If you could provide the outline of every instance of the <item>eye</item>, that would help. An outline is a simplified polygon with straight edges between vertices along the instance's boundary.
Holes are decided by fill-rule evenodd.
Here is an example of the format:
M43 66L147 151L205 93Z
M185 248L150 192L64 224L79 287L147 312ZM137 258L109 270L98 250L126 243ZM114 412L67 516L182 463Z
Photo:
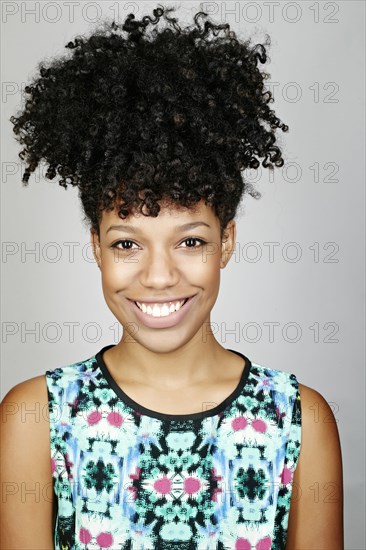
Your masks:
M121 251L127 251L132 250L133 245L139 246L133 241L127 239L123 239L116 242L111 245L111 247ZM208 244L202 239L193 237L189 237L184 240L181 244L186 243L188 244L184 248L198 249L205 244ZM194 245L199 242L198 246ZM122 247L119 246L121 243Z
M191 242L189 243L199 242L201 246L197 246L190 244L185 248L198 248L203 245L207 242L202 239L197 238L193 237L190 237L181 242L183 243L186 243Z
M126 240L120 240L116 242L111 245L111 248L115 248L119 250L127 251L132 249L131 245L136 244L133 241L125 239ZM117 245L121 244L119 243L128 243L128 246L122 246L122 248L118 247Z

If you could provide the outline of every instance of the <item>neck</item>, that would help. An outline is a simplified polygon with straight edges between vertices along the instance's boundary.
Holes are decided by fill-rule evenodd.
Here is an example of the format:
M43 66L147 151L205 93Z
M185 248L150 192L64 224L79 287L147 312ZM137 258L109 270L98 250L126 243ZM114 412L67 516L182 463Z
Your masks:
M201 331L187 343L177 348L172 348L172 342L167 342L166 349L158 352L143 345L132 339L130 335L124 335L119 343L108 351L116 372L116 376L120 375L125 380L155 387L173 390L188 387L209 379L220 370L224 356L229 352L216 341L211 330L203 340Z

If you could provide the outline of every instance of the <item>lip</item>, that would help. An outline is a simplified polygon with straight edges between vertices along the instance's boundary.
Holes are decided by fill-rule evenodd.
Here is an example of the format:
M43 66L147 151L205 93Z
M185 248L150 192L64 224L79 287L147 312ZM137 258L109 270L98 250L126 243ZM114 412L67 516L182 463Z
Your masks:
M138 299L133 301L137 301L141 303L152 304L160 304L172 302L174 303L180 301L185 300L187 297L190 298L193 296L188 296L184 296L175 298L170 297L172 298L167 297L164 299L156 299L152 298L146 299Z
M187 302L177 311L167 316L161 317L154 317L145 313L136 305L134 301L128 300L131 306L132 310L140 322L144 325L149 328L169 328L174 326L181 322L183 318L187 315L193 304L197 295L192 295L194 296L189 297ZM156 301L154 302L145 302L148 303L165 303ZM168 300L173 302L176 300Z

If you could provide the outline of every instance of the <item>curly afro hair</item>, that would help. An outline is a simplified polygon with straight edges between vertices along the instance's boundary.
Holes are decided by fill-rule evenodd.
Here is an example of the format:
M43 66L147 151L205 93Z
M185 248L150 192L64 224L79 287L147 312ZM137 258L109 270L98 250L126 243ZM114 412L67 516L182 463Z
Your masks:
M275 132L278 127L286 132L288 128L268 105L273 99L270 91L264 89L264 81L271 75L260 71L257 65L267 61L266 49L263 44L250 45L250 40L240 41L228 24L215 25L207 19L207 13L196 12L193 25L182 29L175 18L167 16L175 8L158 5L151 17L147 15L138 21L131 12L122 24L104 21L87 37L76 37L64 47L72 49L71 55L38 64L39 73L25 89L27 96L23 110L10 118L17 141L26 146L18 155L28 163L21 182L27 186L30 175L42 159L48 164L45 178L52 179L58 174L61 178L58 183L66 189L68 185L78 186L86 223L98 233L102 211L116 209L122 219L138 211L145 215L156 217L160 210L159 202L180 207L191 207L202 199L213 208L220 221L221 232L235 215L243 194L248 193L256 199L262 195L249 183L245 183L241 172L247 168L258 168L263 157L262 165L272 170L284 164L280 148L276 144ZM168 24L159 31L148 26L156 26L162 16ZM271 44L267 35L265 45ZM199 18L206 19L202 25Z

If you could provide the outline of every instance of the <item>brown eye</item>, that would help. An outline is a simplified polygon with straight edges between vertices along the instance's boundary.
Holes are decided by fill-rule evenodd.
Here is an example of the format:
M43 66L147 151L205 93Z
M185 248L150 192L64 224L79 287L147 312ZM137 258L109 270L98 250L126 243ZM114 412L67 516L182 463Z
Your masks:
M137 244L133 242L134 241L124 239L126 240L120 240L116 242L111 245L111 248L115 248L119 250L127 250L125 251L131 250L133 244ZM124 243L122 244L128 243L128 245L126 246L122 246L122 248L118 247L117 245L121 244L119 243Z
M191 243L185 248L198 248L204 244L206 244L207 243L203 240L198 238L190 237L181 242L186 243ZM199 242L200 244L199 246L195 246L195 242L196 243Z

